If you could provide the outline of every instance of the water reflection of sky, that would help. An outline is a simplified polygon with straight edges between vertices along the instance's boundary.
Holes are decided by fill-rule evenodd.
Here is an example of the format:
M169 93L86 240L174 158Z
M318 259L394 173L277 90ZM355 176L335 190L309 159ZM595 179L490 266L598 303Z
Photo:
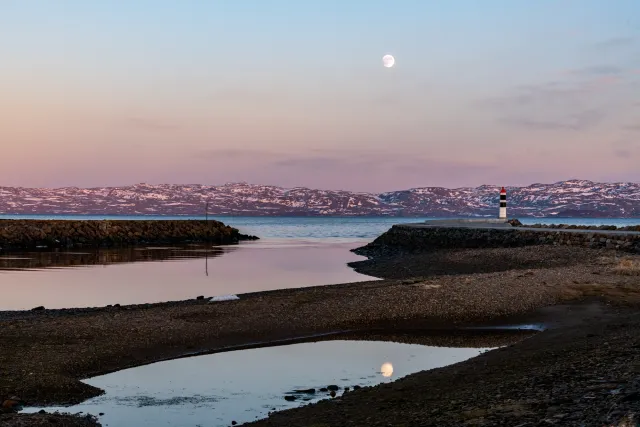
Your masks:
M287 409L328 397L328 392L318 392L320 388L335 385L340 387L339 395L345 387L374 385L383 382L389 382L418 371L449 365L476 356L487 349L434 347L388 342L356 341L325 341L222 353L163 362L122 371L90 379L85 382L106 390L106 394L70 408L54 408L74 413L81 411L94 414L105 413L99 420L110 427L127 426L228 426L233 421L246 422L267 416L269 411ZM315 388L316 394L295 393L291 391ZM285 395L296 396L296 401L290 402L284 399Z
M50 308L88 307L115 304L149 303L194 298L199 295L209 296L244 293L267 290L352 282L372 279L351 270L346 263L364 258L348 251L365 243L357 241L317 241L282 239L270 239L233 246L224 246L207 249L198 246L175 247L130 248L122 250L81 251L75 250L71 253L53 253L49 252L0 254L0 292L4 296L0 302L0 310L29 309L40 305Z

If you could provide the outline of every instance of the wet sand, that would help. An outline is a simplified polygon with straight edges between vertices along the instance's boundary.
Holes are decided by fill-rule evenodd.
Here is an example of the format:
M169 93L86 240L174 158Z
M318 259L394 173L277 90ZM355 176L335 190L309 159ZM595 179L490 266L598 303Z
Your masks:
M620 418L640 404L634 378L640 335L640 316L634 313L640 301L639 277L616 274L614 253L584 249L534 246L514 249L479 249L439 253L439 271L425 271L423 266L433 262L433 255L417 255L401 260L394 257L361 262L356 268L361 272L389 278L379 281L245 294L237 301L214 303L195 300L160 304L88 309L0 313L0 397L20 396L28 405L57 405L77 402L102 393L78 380L126 368L194 353L218 351L228 348L344 331L378 331L382 336L392 331L422 331L422 336L453 336L445 331L470 326L537 322L546 323L551 329L514 345L453 366L416 374L394 383L350 393L340 399L277 414L257 425L509 425L518 420L536 425L546 419L565 425L585 421L587 425L601 425L607 416ZM26 416L0 417L0 426L15 425ZM510 269L504 269L504 259L518 257Z

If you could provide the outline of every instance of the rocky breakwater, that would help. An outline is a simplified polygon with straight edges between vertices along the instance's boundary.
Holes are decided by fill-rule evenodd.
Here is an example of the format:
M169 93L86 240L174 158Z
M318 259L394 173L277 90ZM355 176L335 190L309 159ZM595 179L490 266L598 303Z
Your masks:
M242 234L236 229L217 221L189 220L0 220L0 249L5 250L18 250L42 248L117 247L138 245L199 243L230 244L245 240L254 240L258 237Z
M368 245L354 250L355 253L371 258L392 255L402 252L412 252L426 250L467 248L487 248L514 247L534 245L562 245L593 248L617 249L622 251L640 253L640 232L627 230L613 230L609 227L603 226L596 229L584 229L568 226L557 226L553 228L514 226L497 227L477 225L471 226L431 226L424 224L403 224L395 225Z

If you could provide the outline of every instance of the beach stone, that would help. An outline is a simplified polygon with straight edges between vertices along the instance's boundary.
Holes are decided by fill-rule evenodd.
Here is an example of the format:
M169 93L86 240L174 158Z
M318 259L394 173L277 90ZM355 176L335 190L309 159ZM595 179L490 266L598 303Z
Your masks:
M294 396L288 395L283 398L287 401L295 401L296 399L296 397Z
M626 402L632 401L634 402L640 400L640 392L636 392L638 391L629 393L622 397L621 401Z
M17 398L11 398L4 401L3 400L2 407L3 409L14 410L15 410L19 409L22 405L21 401Z
M340 388L336 385L330 385L326 388L330 391L338 391L339 389Z

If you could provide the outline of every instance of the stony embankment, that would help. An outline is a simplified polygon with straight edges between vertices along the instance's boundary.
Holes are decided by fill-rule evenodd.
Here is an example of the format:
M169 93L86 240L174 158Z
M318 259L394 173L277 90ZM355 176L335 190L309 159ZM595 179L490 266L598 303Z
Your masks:
M241 240L252 240L258 237L243 235L237 230L218 221L188 220L30 220L0 220L0 248L4 250L32 249L39 248L108 247L117 247L146 244L171 244L201 242L220 244L236 243Z
M640 233L626 230L612 230L601 227L597 229L574 229L569 226L558 226L552 228L514 226L501 228L481 227L430 226L407 224L394 226L388 231L366 246L354 251L359 254L370 257L377 257L393 254L398 252L469 248L490 248L513 247L539 245L572 246L584 247L594 249L605 248L640 253Z
M511 220L510 223L515 226L530 228L538 228L568 230L582 230L605 231L623 231L640 232L640 225L635 225L619 227L612 225L584 225L562 224L530 224L524 225L516 220Z

